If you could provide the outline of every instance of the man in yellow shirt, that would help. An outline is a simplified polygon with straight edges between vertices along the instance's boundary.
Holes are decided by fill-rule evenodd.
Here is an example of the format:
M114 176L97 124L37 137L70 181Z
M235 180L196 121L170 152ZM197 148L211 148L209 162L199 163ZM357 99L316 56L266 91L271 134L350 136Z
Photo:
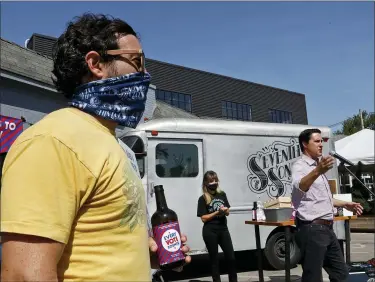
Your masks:
M21 134L9 151L3 167L1 210L1 226L3 249L1 281L151 281L150 268L158 267L150 264L150 255L158 249L153 239L148 237L144 191L141 182L115 137L115 129L117 125L136 127L144 111L150 76L145 69L145 58L134 30L124 21L99 15L85 14L74 22L70 22L65 32L58 40L54 57L55 87L70 100L69 107L53 112ZM188 248L184 246L182 251L187 252ZM191 260L187 255L186 262Z

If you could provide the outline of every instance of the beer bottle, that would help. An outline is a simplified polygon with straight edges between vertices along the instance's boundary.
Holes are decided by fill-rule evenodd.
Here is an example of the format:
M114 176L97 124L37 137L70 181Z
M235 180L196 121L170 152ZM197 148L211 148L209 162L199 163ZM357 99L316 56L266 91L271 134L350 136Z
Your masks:
M185 261L185 257L181 249L182 245L179 224L177 214L172 210L168 208L164 192L163 185L158 185L154 187L157 209L151 218L151 222L153 230L154 239L158 246L157 255L161 271L162 270L170 270L182 266Z
M253 202L252 215L252 219L253 221L257 221L258 218L257 213L257 202Z

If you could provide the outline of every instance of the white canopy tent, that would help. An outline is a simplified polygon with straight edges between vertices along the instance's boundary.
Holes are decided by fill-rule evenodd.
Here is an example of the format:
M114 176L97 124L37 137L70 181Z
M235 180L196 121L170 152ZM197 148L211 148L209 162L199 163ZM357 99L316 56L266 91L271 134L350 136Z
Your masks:
M356 165L360 161L365 165L374 165L374 157L375 131L370 129L363 129L363 130L339 140L335 142L336 153L342 156L352 162Z

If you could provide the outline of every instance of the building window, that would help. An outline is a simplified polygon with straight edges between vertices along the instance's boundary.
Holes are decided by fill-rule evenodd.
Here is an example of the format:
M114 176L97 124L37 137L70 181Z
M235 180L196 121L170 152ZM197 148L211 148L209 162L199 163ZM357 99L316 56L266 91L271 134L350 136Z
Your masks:
M198 158L198 149L196 145L190 144L177 144L161 143L156 146L156 167L155 167L157 176L161 178L185 178L196 177L199 171Z
M156 99L164 102L181 109L191 113L192 111L192 102L191 95L173 92L169 91L159 90L157 88L156 93Z
M269 116L270 122L277 123L283 123L292 124L292 113L287 111L278 110L274 109L270 109L269 112Z
M251 106L246 104L242 104L233 102L226 101L222 101L222 117L228 119L238 120L247 121L251 121L252 119L251 110Z

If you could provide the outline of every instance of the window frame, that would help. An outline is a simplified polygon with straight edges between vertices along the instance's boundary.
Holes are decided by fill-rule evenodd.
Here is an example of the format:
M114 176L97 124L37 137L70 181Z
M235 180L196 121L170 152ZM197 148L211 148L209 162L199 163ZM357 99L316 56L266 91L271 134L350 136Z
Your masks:
M172 142L174 143L165 142L161 142L155 145L155 161L154 170L155 174L158 178L165 179L174 179L185 178L190 179L198 177L199 175L200 166L199 161L199 149L197 145L195 144L178 143ZM194 157L190 156L187 157L190 157L196 160L196 163L195 163L191 165L195 166L196 170L192 176L166 176L160 175L157 169L158 164L156 160L166 160L163 158L157 158L158 155L157 152L159 146L190 146L194 148L194 153L195 153ZM168 159L167 159L165 164L161 165L163 166L168 165ZM183 158L186 159L186 157Z
M134 152L136 159L141 178L142 180L146 173L146 163L145 159L147 155L145 151L145 145L141 137L136 135L128 135L120 138L120 140L124 143ZM139 145L139 142L141 142L141 152L136 152L134 151L134 147L135 145ZM130 139L135 137L135 142L132 142L133 146L126 140L134 141Z
M250 104L244 103L235 102L231 101L223 100L221 102L221 110L222 118L231 120L246 121L251 121L253 120L252 115L252 107Z
M157 100L162 101L172 106L185 111L191 113L193 112L192 99L192 95L190 94L183 93L179 92L169 91L160 89L156 89L155 94L156 101ZM190 109L190 111L188 110L186 109Z
M269 121L272 123L289 124L293 124L293 113L290 111L282 110L273 108L269 108Z

